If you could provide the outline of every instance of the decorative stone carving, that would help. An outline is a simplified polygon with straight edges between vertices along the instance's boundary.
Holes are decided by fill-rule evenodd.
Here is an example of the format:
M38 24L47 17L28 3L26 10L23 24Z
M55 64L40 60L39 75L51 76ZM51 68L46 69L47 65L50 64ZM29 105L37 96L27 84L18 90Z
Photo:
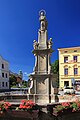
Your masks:
M52 48L52 43L53 45L52 38L50 38L50 40L48 42L48 47L49 49Z
M38 47L39 43L35 40L32 42L34 42L33 45L34 49L38 49Z
M34 79L30 78L31 83L29 89L28 88L28 93L31 94L31 92L30 91L33 86L33 80Z
M47 21L42 21L41 24L40 30L44 31L45 30L47 29Z
M47 22L45 14L46 14L44 10L42 10L39 12L40 18L40 29L41 31L45 31L47 28Z

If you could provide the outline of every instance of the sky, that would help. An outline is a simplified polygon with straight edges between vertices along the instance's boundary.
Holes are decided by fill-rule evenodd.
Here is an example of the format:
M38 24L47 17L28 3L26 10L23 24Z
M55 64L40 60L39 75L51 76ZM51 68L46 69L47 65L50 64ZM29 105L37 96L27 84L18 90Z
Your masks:
M36 41L38 38L38 31L40 26L39 19L39 12L42 8L43 9L46 11L46 16L48 23L48 39L51 38L53 39L53 47L54 51L51 58L51 63L58 59L58 48L73 47L75 47L80 46L80 0L0 0L0 55L9 62L9 66L10 70L16 73L18 73L21 69L24 74L24 79L26 80L28 79L27 75L33 72L35 61L34 55L32 54L33 46L33 42L34 38Z

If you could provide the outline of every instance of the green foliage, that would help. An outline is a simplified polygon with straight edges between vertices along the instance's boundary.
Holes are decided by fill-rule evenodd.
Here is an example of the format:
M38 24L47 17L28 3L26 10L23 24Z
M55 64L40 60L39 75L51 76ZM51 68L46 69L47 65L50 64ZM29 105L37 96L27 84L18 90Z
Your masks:
M12 75L9 77L10 88L11 87L15 88L18 87L20 86L18 85L19 83L18 84L16 76ZM31 83L30 79L27 81L23 80L22 83L21 87L24 88L31 86L30 85L30 81Z
M56 112L54 113L64 112L64 110L68 111L69 110L73 111L71 112L80 111L80 101L78 99L77 101L69 102L64 102L60 103L60 105L55 106L54 111Z
M56 87L59 87L59 60L56 60L53 64L52 62L51 69L51 70L54 75L56 79L55 84Z
M25 88L27 87L27 81L23 81L22 83L22 87Z
M17 84L17 80L15 76L13 75L12 74L9 78L10 87L12 87L12 86Z
M16 85L13 85L12 88L16 88Z
M52 62L51 69L54 74L58 74L59 72L59 60L56 60L53 64Z
M79 106L78 106L77 102L73 102L71 106L75 109L73 110L78 110ZM79 102L79 104L80 104L80 103Z
M28 87L29 87L31 82L30 79L26 81L24 81L23 80L22 85Z
M28 86L23 85L22 88L26 88Z

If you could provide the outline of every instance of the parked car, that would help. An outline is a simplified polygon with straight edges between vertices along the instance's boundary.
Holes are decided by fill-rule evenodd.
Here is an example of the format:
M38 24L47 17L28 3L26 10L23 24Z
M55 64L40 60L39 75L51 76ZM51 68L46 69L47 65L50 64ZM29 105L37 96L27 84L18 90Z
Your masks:
M68 86L64 88L64 94L75 94L75 90L74 87L70 87Z

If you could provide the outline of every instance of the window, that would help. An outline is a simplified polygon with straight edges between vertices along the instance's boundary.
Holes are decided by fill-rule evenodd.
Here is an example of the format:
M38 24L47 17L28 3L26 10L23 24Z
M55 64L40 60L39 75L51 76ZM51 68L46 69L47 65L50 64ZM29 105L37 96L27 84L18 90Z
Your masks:
M2 73L2 77L4 77L4 73Z
M64 53L67 53L67 51L64 51Z
M64 63L67 63L68 61L68 57L64 57Z
M4 69L4 64L2 64L2 68Z
M74 75L77 75L78 73L78 68L74 68Z
M77 62L77 56L73 56L73 61L76 62Z
M7 77L7 72L6 74L6 79Z
M69 86L69 81L64 81L64 85L65 87Z
M68 75L68 68L64 68L64 75Z
M4 87L4 82L2 82L2 87Z
M6 81L6 86L7 88L8 84Z
M77 52L77 50L74 50L74 52Z

